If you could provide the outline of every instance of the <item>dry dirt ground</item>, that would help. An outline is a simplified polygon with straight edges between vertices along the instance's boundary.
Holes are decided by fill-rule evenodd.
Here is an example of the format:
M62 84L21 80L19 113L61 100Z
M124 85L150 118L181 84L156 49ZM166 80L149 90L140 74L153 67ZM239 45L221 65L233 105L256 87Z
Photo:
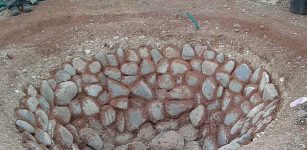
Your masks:
M254 0L195 0L191 1L183 0L93 0L88 1L76 0L47 0L35 7L34 11L17 17L11 17L7 11L0 13L0 94L0 150L18 150L23 149L20 136L14 125L14 110L25 86L31 84L38 85L42 79L48 78L50 71L57 69L67 56L75 57L79 56L88 57L85 53L91 51L91 55L105 46L113 49L121 46L134 48L139 45L144 44L159 48L168 43L176 44L181 46L185 43L210 45L215 51L227 53L231 57L237 60L247 60L253 63L253 67L262 66L269 71L275 83L279 86L282 97L282 107L276 120L271 123L265 131L257 136L254 142L241 148L246 150L255 149L266 150L283 149L296 150L307 149L307 126L293 125L293 119L296 111L288 106L291 101L307 94L307 16L293 15L288 10L288 3L283 1L274 5L266 3L260 3ZM194 13L202 28L197 32L185 15L186 12ZM234 23L241 25L239 33L234 31Z

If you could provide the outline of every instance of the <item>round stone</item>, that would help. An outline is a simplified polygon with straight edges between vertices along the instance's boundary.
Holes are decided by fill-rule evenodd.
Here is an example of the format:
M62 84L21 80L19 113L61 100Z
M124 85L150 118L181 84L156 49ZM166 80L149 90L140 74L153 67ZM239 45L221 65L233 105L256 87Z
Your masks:
M90 72L94 74L100 72L101 68L101 64L97 61L92 62L89 66L89 68Z
M193 48L192 49L191 45L187 44L185 44L183 48L182 55L182 59L185 60L190 60L195 56L195 52Z
M58 106L54 107L54 108L52 112L55 118L62 123L67 124L70 122L71 118L71 113L69 108L67 107L61 107Z
M32 134L36 131L35 130L33 126L27 122L22 120L18 120L15 122L16 126L17 126L23 131L25 131Z
M244 82L250 81L249 80L252 74L252 72L250 68L247 64L242 64L240 65L235 69L234 74L237 79Z
M204 61L202 64L202 72L203 74L208 76L213 75L218 67L218 64L215 63L210 61Z
M61 106L68 105L75 96L77 95L78 91L77 85L74 82L70 81L66 81L68 82L63 82L59 84L59 88L55 91L56 99L57 97L56 104L57 104Z
M92 99L88 98L83 101L82 102L82 109L85 115L89 116L94 115L98 113L99 113L99 107L97 105Z
M181 135L176 132L172 130L171 131L165 132L163 132L158 135L151 141L150 146L153 150L158 150L162 149L164 150L183 149L184 145L184 139Z
M104 143L100 137L95 130L94 130L90 128L83 128L79 131L81 139L88 145L96 150L98 150L102 149L102 148L104 144Z
M133 62L130 62L126 63L122 65L120 71L121 69L121 72L125 75L133 76L137 75L139 68L137 63Z

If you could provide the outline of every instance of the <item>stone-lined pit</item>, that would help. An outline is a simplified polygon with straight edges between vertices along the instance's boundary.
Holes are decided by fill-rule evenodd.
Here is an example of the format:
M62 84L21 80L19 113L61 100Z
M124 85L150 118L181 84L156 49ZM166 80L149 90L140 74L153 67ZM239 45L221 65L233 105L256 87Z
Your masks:
M253 70L247 62L237 62L213 51L204 46L191 46L187 44L180 49L173 45L164 47L161 51L144 46L140 47L136 50L125 49L118 49L111 53L98 52L91 60L73 59L63 65L61 70L56 71L51 79L43 81L40 87L36 88L30 85L27 89L27 96L15 110L16 125L23 133L23 138L29 148L37 150L52 149L92 149L96 150L105 149L127 150L164 149L210 150L219 149L237 149L242 145L251 142L254 134L263 130L274 117L279 103L278 91L271 82L268 73L260 68Z

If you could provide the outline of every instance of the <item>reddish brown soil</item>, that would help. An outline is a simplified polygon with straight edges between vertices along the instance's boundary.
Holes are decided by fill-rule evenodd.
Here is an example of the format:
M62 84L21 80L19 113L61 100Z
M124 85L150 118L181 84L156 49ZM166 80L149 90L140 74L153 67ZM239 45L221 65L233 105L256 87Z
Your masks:
M227 53L239 60L243 59L252 62L254 66L262 66L270 72L275 83L279 85L283 100L283 106L276 119L257 140L241 149L307 149L307 133L306 126L293 126L293 119L296 112L287 105L293 100L307 94L307 49L307 16L292 15L288 10L287 2L283 2L273 5L244 0L196 0L192 1L176 0L129 0L125 1L115 0L93 0L89 1L71 0L48 0L35 7L33 12L14 17L9 16L7 11L0 13L0 67L1 71L0 124L0 130L2 134L0 138L0 149L22 149L20 142L20 136L14 126L13 111L21 94L17 90L21 90L24 85L31 83L37 84L40 80L48 77L48 72L58 67L61 62L68 56L79 56L84 55L84 50L98 51L105 46L113 48L121 46L134 48L140 45L144 44L159 48L166 44L176 44L183 45L185 42L210 45L214 50ZM185 15L186 12L193 13L202 28L197 32ZM234 32L234 23L242 25L239 32ZM284 83L278 80L283 77ZM13 59L7 58L8 53Z

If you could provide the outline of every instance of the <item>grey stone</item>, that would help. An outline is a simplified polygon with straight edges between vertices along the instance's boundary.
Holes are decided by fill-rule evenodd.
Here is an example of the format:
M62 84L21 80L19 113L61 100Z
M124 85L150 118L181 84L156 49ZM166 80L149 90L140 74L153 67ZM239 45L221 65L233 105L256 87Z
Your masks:
M250 102L255 105L259 104L262 100L260 94L258 93L254 93L249 99Z
M209 76L215 73L216 69L218 68L218 64L215 63L210 61L204 61L202 64L202 72L204 75L208 75Z
M150 123L146 123L148 124L144 124L139 131L139 134L138 132L137 137L132 141L140 141L144 143L149 143L155 136L156 131L154 129Z
M278 95L278 92L274 84L266 84L264 87L263 93L262 97L264 101L271 101L275 99Z
M80 76L76 75L78 76L74 76L72 79L73 82L75 82L78 88L78 92L81 93L82 91L82 78L81 80Z
M257 68L254 72L252 76L250 81L253 83L256 83L259 79L261 71L261 68Z
M119 66L118 60L117 59L115 55L111 54L107 54L106 57L107 61L110 66L115 67Z
M174 77L169 74L161 74L163 75L159 75L158 78L158 86L162 89L170 90L170 89L174 88L176 84L175 81Z
M97 75L99 83L103 86L106 86L107 84L107 79L106 74L105 76L103 72L99 72L101 73L97 73L99 74Z
M137 96L147 99L151 99L153 98L153 94L152 91L148 85L143 81L139 81L139 82L135 84L135 86L131 88L132 93Z
M19 109L15 111L15 118L18 120L22 120L27 122L33 126L35 127L36 126L36 122L34 114L30 111L26 109Z
M193 108L193 103L192 105L190 101L186 101L180 100L181 101L176 100L172 101L168 101L165 103L165 107L166 111L170 116L175 118L182 114L183 113Z
M97 77L95 75L91 74L83 74L81 75L82 81L83 82L88 84L93 83L97 83L99 81Z
M139 68L137 63L133 62L130 62L123 64L120 69L123 74L125 75L134 76L138 74Z
M190 61L190 63L192 67L192 69L200 72L202 71L202 65L203 61L198 59L194 59Z
M127 98L120 98L116 99L113 99L110 103L111 106L115 108L123 110L127 110L129 106L129 99Z
M249 113L247 112L249 112L251 108L249 107L251 107L249 102L247 101L243 102L241 105L241 109L242 111L245 115Z
M86 62L85 63L82 59L78 58L74 58L72 61L72 64L73 66L78 72L83 73L85 72L86 66L87 65Z
M249 129L251 126L251 118L248 118L244 123L241 130L240 134L242 135L246 133Z
M243 92L245 97L246 95L248 97L249 96L257 90L257 87L254 85L246 85Z
M123 113L118 113L116 117L116 129L120 132L124 132L125 128L125 119Z
M39 103L40 102L36 99L38 98L32 97L31 97L26 101L26 105L29 110L33 112L35 112Z
M181 99L190 99L194 97L194 96L190 88L187 86L181 85L183 86L179 86L174 88L170 91L168 93L170 99L178 100Z
M103 93L99 95L97 101L98 99L98 101L100 104L101 105L107 104L109 102L110 98L110 94L106 91L103 91L105 92L101 92Z
M140 60L139 56L138 55L135 51L131 50L127 50L126 52L127 56L127 61L134 62L139 62Z
M80 150L80 148L78 147L79 146L73 143L71 146L71 150Z
M166 73L168 71L170 64L169 65L169 60L164 58L165 59L162 59L158 62L157 67L157 72L160 73Z
M40 108L36 110L35 114L38 126L45 131L47 131L49 121L48 118L47 114Z
M143 60L140 65L140 73L143 75L145 75L153 73L155 70L155 66L154 62L153 62L149 59L143 59Z
M216 92L217 98L221 98L223 95L224 91L224 87L222 86L218 86L217 89L217 94Z
M204 119L206 114L205 111L205 107L202 105L198 105L198 106L194 108L195 109L191 111L189 115L189 118L193 126L194 125L196 127L197 127L201 126L204 122L205 121Z
M106 69L105 67L104 73L106 76L112 79L119 81L121 80L121 73L119 69L115 68L113 68L107 67Z
M148 76L146 80L148 83L152 85L156 85L157 79L157 75L156 74L152 74Z
M47 113L51 112L50 111L50 105L49 104L44 97L40 96L37 96L39 103L39 107L40 107Z
M251 139L253 138L251 134L249 133L245 133L247 134L243 134L240 138L240 139L237 143L242 145L247 143L253 140Z
M236 134L240 132L245 120L241 119L239 120L234 124L230 130L230 134L232 135Z
M240 144L239 144L235 142L232 142L228 144L219 148L218 150L236 150L240 148Z
M67 81L71 79L71 75L65 71L61 70L58 70L55 75L55 79L57 83L64 82L62 81Z
M44 80L42 83L40 90L40 92L44 98L48 101L49 104L53 104L54 97L54 93L52 88L50 86L48 82L49 81Z
M103 67L107 66L108 63L106 58L106 54L103 52L99 52L93 57L103 65L101 66L105 66Z
M233 101L233 96L228 90L227 92L226 90L225 95L222 101L222 111L225 111L229 109L230 107L231 101Z
M185 44L183 48L182 55L182 59L185 60L190 60L195 56L195 52L193 48L188 44Z
M169 130L173 130L177 128L178 126L178 122L173 120L169 120L171 121L159 122L155 125L155 129L159 132L165 132Z
M133 150L146 150L150 148L144 144L140 142L132 142L128 144L128 147L132 149Z
M89 66L89 68L90 72L94 74L100 72L101 68L101 64L97 61L92 62Z
M214 150L218 149L218 146L216 144L214 139L210 137L209 137L205 139L203 147L203 150Z
M27 147L28 147L32 150L43 150L43 147L36 142L31 141L27 140L26 143Z
M22 142L24 142L29 140L30 141L36 142L37 144L37 141L33 135L31 135L35 132L31 133L27 132L28 131L23 131L21 136L22 138Z
M233 60L232 60L228 61L228 62L224 64L223 69L224 70L228 72L230 74L231 74L235 67L235 61Z
M261 111L264 107L265 106L264 103L262 103L256 106L252 109L250 110L246 117L251 118L255 117L255 115Z
M216 85L211 78L207 78L204 82L202 86L202 92L204 96L207 100L211 100L213 99L216 88Z
M189 67L189 64L187 62L180 59L176 59L172 61L170 67L170 68L172 75L176 75L186 73L184 72L188 71Z
M160 61L163 57L161 53L157 50L156 49L152 49L150 52L150 54L152 58L156 65L158 63L159 61L159 59Z
M210 112L214 112L216 110L220 107L220 105L219 101L214 101L214 102L210 104L207 106L207 110Z
M52 112L53 112L54 117L58 119L61 122L65 124L69 123L71 118L71 113L69 109L70 108L65 107L61 107L55 106Z
M147 109L149 117L151 121L156 122L164 119L165 116L164 115L163 110L164 112L164 107L162 103L160 102L155 102L151 103L148 105L148 109Z
M243 86L240 82L234 79L232 80L231 80L229 84L229 88L232 92L237 93L241 93Z
M198 130L195 129L192 124L188 124L186 125L181 127L178 131L178 132L184 139L186 141L190 142L196 140L198 137Z
M142 59L150 57L149 48L144 46L145 47L139 47L138 52L139 50L139 54Z
M184 149L189 150L201 150L201 147L199 143L195 141L191 141L191 142L186 143Z
M101 109L101 116L100 114L102 123L103 126L108 126L112 124L112 122L113 124L116 118L116 111L111 107L107 105L108 106L103 106Z
M129 131L133 131L139 128L146 120L146 119L142 110L137 108L132 108L128 110L126 118L127 122L127 126L126 126Z
M68 74L72 76L76 75L76 70L73 66L69 64L65 64L63 68L64 71L68 73Z
M125 84L130 85L134 84L135 82L138 78L138 76L123 76L121 82Z
M77 95L78 91L77 85L74 82L70 81L66 81L68 82L63 82L59 84L59 89L56 90L55 94L57 99L56 104L60 105L61 106L69 104L73 98Z
M52 137L53 139L55 130L56 122L53 118L53 120L49 120L48 123L48 127L47 132L50 137L51 139Z
M261 111L254 116L256 117L253 117L252 121L252 125L255 125L260 119L263 115L264 113L264 111Z
M213 60L215 57L215 52L210 50L206 50L205 52L204 50L204 56L206 60Z
M72 101L69 106L70 110L72 115L76 116L77 115L81 115L82 111L80 102L78 101Z
M62 126L60 124L59 127L57 131L58 132L57 136L58 134L57 140L60 141L60 142L64 147L69 148L73 143L73 135L68 131L70 130L66 130L68 129Z
M131 133L127 132L126 133L122 133L118 134L115 138L116 142L120 144L121 145L123 145L129 143L131 139L133 136Z
M221 83L223 87L227 87L229 83L230 78L228 74L224 73L216 73L216 80Z
M221 146L228 144L229 141L228 137L227 132L223 126L220 126L219 130L217 134L217 137L218 145Z
M94 130L90 128L83 128L79 131L81 139L88 145L96 150L98 150L102 149L102 148L104 144L104 143L100 137L95 130Z
M252 72L250 68L247 64L242 64L240 65L235 69L234 74L237 79L244 82L248 82L250 78L250 77L252 74Z
M99 113L99 107L97 105L92 99L88 98L83 101L82 102L82 109L85 115L89 116L94 115L98 113Z
M264 89L265 85L269 83L270 81L269 75L265 72L263 72L261 76L260 82L259 85L259 90L262 92Z
M32 97L35 97L37 94L37 92L34 86L33 85L29 85L27 89L27 94Z
M100 92L102 91L102 87L99 85L91 85L86 87L85 86L85 91L87 94L87 95L95 97L97 97Z
M17 127L23 131L25 131L32 134L36 131L35 130L33 126L27 122L22 120L16 120L15 124L17 125L15 126L19 126Z
M114 81L110 80L108 80L108 90L113 98L118 97L124 96L128 96L130 92L130 90L126 87Z
M163 132L158 135L154 138L150 144L150 147L154 150L161 150L159 149L167 150L171 150L175 149L178 150L182 150L184 146L184 139L181 135L176 132L172 130L171 131L165 132Z
M48 134L42 130L41 129L37 129L35 133L35 137L37 141L46 146L50 146L51 144L51 140Z
M162 49L162 52L166 58L171 59L175 58L179 58L180 57L180 53L176 47L171 45L172 46L168 46Z
M119 48L115 50L115 54L116 54L119 60L119 62L124 62L125 58L125 52L123 48Z
M239 113L235 111L230 111L232 112L228 112L225 117L224 122L224 123L226 126L230 126L234 124L238 119L239 117Z
M222 64L224 62L225 56L223 53L219 53L216 57L216 58L218 62L218 63Z

